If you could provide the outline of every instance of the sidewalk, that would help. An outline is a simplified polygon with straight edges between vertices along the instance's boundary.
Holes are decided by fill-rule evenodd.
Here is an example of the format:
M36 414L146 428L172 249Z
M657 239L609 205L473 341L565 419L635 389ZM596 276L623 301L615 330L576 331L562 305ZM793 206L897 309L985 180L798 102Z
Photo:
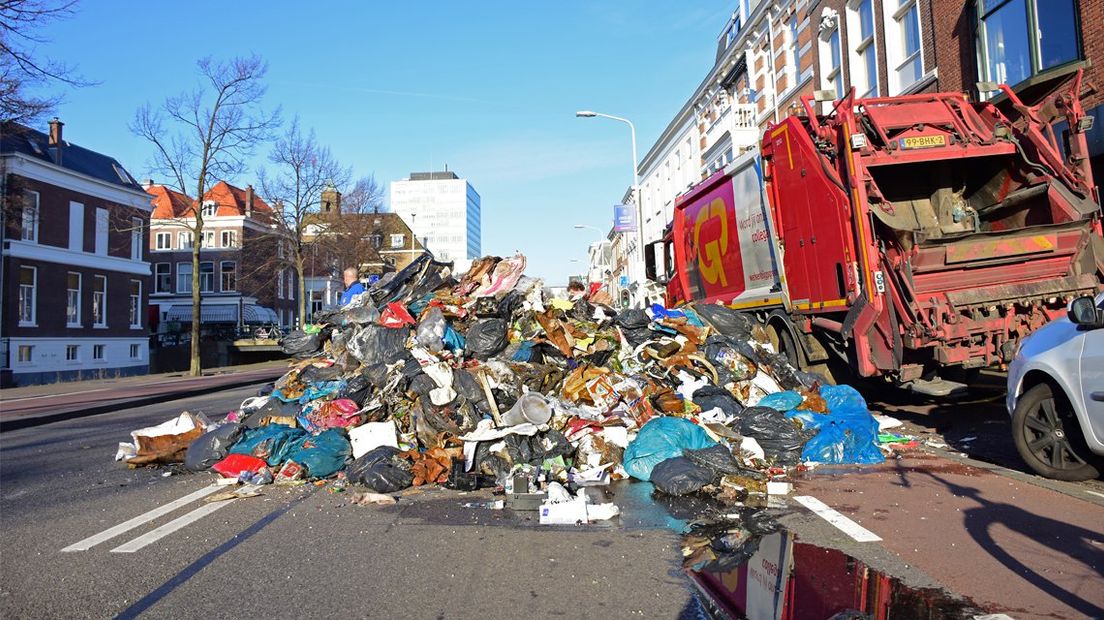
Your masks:
M7 389L0 391L0 432L113 411L121 408L143 406L188 397L197 394L271 381L285 373L287 369L286 359L249 365L209 369L200 377L189 377L186 372L178 372L111 379L78 381Z

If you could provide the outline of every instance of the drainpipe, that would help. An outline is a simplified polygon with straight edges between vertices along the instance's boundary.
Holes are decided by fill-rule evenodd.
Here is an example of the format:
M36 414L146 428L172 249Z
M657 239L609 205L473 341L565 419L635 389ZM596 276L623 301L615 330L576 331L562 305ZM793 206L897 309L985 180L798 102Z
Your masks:
M774 57L775 53L774 37L773 33L775 13L776 6L772 5L767 9L767 24L768 46L767 61L770 68L771 82L771 96L773 112L773 121L777 124L779 120L777 100L777 77Z

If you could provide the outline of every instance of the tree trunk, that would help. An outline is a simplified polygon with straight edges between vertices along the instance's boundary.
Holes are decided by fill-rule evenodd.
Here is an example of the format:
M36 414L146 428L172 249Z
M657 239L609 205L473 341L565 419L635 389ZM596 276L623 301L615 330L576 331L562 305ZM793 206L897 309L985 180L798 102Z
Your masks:
M194 376L201 376L202 372L200 340L201 322L200 258L202 231L201 221L194 231L192 254L192 311L191 332L190 365L189 375Z
M298 326L301 330L306 324L306 306L305 291L304 268L304 262L301 250L297 250L295 258L295 269L298 282Z

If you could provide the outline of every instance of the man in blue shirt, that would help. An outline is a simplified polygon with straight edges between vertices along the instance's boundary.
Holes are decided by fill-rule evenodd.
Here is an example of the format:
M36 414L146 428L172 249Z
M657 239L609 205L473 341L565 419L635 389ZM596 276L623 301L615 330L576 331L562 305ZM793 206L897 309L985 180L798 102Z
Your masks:
M346 287L339 300L339 305L344 306L351 302L355 296L366 291L365 286L358 280L358 269L354 267L347 267L343 273L343 280Z

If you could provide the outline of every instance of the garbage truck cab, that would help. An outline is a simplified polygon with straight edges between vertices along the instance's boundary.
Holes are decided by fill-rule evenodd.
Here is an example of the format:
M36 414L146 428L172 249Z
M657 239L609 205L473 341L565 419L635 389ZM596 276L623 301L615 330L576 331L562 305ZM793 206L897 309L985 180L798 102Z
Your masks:
M645 251L648 276L664 284L669 306L702 299L755 313L777 345L797 365L821 370L823 362L838 361L858 376L886 378L921 392L938 395L962 387L937 378L942 369L1000 367L1012 359L1020 341L1036 328L1062 315L1070 298L1100 292L1104 261L1099 198L1088 162L1085 132L1093 125L1080 106L1081 72L1030 106L1004 85L1004 103L972 102L959 92L858 99L851 94L820 115L812 98L803 98L805 113L769 126L755 149L679 197L665 237Z

